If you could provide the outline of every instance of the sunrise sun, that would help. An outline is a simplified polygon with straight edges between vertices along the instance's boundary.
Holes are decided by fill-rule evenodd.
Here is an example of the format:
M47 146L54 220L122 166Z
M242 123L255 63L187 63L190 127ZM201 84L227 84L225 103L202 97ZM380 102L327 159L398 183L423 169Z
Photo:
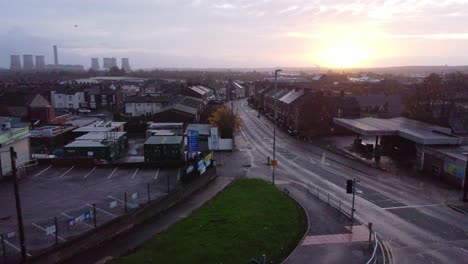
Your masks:
M320 55L321 59L321 63L325 66L329 67L346 68L362 66L369 60L370 56L370 52L368 47L364 44L356 42L341 41L339 42L333 43L324 47Z

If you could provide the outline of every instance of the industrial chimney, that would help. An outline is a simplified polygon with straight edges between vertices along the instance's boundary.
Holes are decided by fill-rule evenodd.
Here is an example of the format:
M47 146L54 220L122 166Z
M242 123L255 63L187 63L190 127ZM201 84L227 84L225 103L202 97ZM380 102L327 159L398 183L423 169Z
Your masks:
M124 71L126 72L130 72L131 70L129 63L129 59L127 58L122 58L122 69L126 70Z
M57 65L59 64L58 60L58 56L57 47L56 45L53 46L54 54L54 64Z
M91 58L91 69L94 70L98 71L100 67L99 66L99 59L97 58Z
M20 55L11 55L10 58L10 70L22 70L22 66L21 62Z
M43 55L37 55L39 56L35 56L36 70L41 71L41 70L45 70L45 59Z
M23 69L26 70L34 70L35 68L33 55L32 55L26 54L28 55L23 55Z

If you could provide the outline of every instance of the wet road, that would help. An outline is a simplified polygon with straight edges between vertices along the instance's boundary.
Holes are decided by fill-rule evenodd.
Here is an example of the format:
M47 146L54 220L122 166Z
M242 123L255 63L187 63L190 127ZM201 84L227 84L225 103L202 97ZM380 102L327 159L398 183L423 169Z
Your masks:
M468 258L468 216L458 213L445 206L444 195L438 195L438 186L422 186L414 184L402 177L395 177L386 172L376 170L356 161L350 160L293 138L281 131L277 130L276 154L279 165L276 170L277 179L284 181L294 181L306 184L310 182L324 189L345 201L350 202L351 196L345 193L345 187L346 179L355 177L361 181L357 186L356 215L363 223L372 222L380 237L385 240L392 254L394 263L465 263ZM257 111L248 106L246 100L232 102L232 107L242 119L243 127L236 143L238 147L249 160L250 166L247 172L247 177L264 177L271 178L271 168L265 165L267 156L272 156L272 123L264 117L258 118Z

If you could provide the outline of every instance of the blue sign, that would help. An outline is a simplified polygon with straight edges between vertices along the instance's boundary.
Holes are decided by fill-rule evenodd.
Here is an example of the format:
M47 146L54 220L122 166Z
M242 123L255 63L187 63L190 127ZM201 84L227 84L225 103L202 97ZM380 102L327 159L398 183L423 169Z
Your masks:
M91 211L87 211L80 215L71 219L67 220L67 227L70 228L77 224L82 222L85 221L91 220L93 216Z
M189 131L188 132L187 139L188 147L188 151L191 153L197 152L199 151L198 136L198 131L195 131L191 130Z

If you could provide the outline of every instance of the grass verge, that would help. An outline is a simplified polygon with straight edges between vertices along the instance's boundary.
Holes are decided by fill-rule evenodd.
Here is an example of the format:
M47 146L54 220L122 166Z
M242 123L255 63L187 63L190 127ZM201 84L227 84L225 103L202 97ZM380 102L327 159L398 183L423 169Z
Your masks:
M301 206L267 182L255 179L242 179L234 182L223 192L196 211L189 217L177 223L145 244L142 249L128 256L117 259L115 263L236 263L249 263L250 259L254 257L258 258L265 253L269 263L279 263L291 253L301 239L307 227L307 218Z

